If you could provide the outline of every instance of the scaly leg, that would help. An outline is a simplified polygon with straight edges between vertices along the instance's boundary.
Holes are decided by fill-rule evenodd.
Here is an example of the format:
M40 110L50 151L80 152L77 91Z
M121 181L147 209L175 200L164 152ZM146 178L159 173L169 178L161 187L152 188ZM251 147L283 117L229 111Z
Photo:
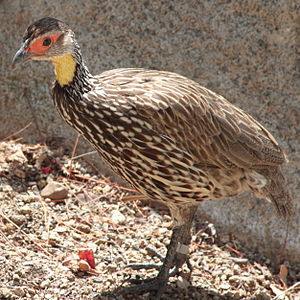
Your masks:
M184 220L181 224L174 227L167 253L162 266L157 276L158 277L142 280L138 279L134 279L128 280L132 283L140 283L136 285L123 288L123 289L119 292L123 294L138 293L156 290L157 291L155 299L159 300L164 291L170 276L176 274L183 264L188 261L188 251L191 239L191 230L193 218L197 208L196 206L192 206L184 209Z

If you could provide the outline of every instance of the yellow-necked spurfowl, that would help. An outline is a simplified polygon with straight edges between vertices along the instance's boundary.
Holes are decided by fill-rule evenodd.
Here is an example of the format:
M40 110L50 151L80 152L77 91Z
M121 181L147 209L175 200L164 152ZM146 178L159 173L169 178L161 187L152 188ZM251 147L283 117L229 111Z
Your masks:
M83 60L80 49L73 32L65 23L54 18L47 17L30 24L24 35L23 44L13 59L13 64L31 60L48 60L53 63L56 79L52 90L54 103L63 119L72 127L84 136L97 150L112 169L136 189L150 198L161 201L169 208L174 220L174 228L166 257L157 277L137 285L128 287L127 292L155 290L159 299L167 283L170 273L174 274L187 260L190 241L192 220L199 202L214 199L233 196L249 190L259 196L272 201L280 215L286 217L291 213L292 203L280 166L287 161L285 154L272 135L259 123L249 115L233 105L225 99L195 82L175 73L137 68L124 68L107 71L95 76L90 73Z

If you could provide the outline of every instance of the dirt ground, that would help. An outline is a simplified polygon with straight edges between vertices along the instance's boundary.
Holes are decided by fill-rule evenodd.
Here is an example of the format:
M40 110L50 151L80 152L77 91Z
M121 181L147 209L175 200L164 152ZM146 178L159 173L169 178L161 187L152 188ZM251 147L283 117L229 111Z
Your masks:
M102 177L88 161L88 156L73 157L63 148L49 149L40 145L25 145L16 140L0 142L0 299L126 299L149 299L153 296L150 292L143 295L123 295L121 288L128 285L128 278L156 276L157 270L134 270L125 266L129 263L146 262L159 264L160 258L154 255L152 249L164 255L170 237L172 222L167 210L148 200L143 200L138 194L110 182L109 178ZM267 299L300 299L300 271L285 265L273 266L270 260L245 251L240 243L231 235L223 235L215 230L214 225L204 221L195 225L190 253L193 272L189 281L185 268L181 275L171 278L163 299Z

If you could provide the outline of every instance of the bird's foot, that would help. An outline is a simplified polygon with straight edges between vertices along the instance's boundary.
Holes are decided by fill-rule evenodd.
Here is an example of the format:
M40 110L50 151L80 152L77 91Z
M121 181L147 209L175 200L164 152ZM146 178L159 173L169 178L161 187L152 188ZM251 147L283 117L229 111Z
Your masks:
M162 274L160 273L157 277L144 279L138 278L130 278L126 280L125 281L125 282L129 282L136 285L125 287L123 287L120 291L119 289L119 294L125 295L128 294L137 294L142 293L151 292L155 291L155 300L159 300L165 289L169 278L169 276L173 276L172 271L168 274ZM178 271L176 270L175 274Z
M182 253L187 249L186 245L182 245L177 247L177 251L173 258L170 262L170 264L140 263L134 263L126 265L127 268L131 268L136 270L143 269L158 269L160 270L157 277L144 279L139 277L126 279L124 283L128 282L136 285L123 288L120 291L120 293L125 294L133 294L155 291L156 295L154 299L159 299L163 293L166 287L169 278L173 276L181 274L180 268L185 262L190 270L189 274L191 274L192 268L191 264L190 264L188 255L186 253Z
M161 263L130 263L126 265L125 268L130 268L134 270L147 269L145 270L152 269L160 270L163 264Z
M161 255L154 250L152 255L158 256L163 263L156 278L148 279L129 279L124 281L136 284L137 285L122 288L118 293L121 294L135 294L144 292L155 291L156 295L155 299L158 300L165 290L169 277L178 273L185 262L191 271L193 270L188 259L189 247L191 239L191 232L192 220L197 208L196 206L193 207L188 207L186 210L185 222L184 223L174 227L167 253L165 259L162 259ZM158 268L161 266L157 264L131 264L126 267L132 267L136 269L142 268L146 269L153 268ZM181 210L182 213L184 210Z
M163 264L164 263L130 263L126 265L125 264L125 268L130 268L134 270L144 269L148 270L149 269L153 269L160 270ZM145 249L148 253L150 255L153 257L155 257L159 258L159 260L163 262L164 260L164 258L158 251L151 247L147 246Z
M166 280L171 277L176 275L179 274L179 270L175 267L173 267L169 272L169 274L164 275L166 276L161 276L159 273L158 276L151 278L144 278L144 279L137 276L135 278L131 278L131 277L125 280L127 281L124 282L128 282L132 284L142 284L150 282L157 279L158 278L162 278L162 277L166 278ZM151 266L155 268L160 268L163 266L159 264L136 264L137 265L146 265L146 269L149 265L149 270ZM145 268L144 266L143 268Z

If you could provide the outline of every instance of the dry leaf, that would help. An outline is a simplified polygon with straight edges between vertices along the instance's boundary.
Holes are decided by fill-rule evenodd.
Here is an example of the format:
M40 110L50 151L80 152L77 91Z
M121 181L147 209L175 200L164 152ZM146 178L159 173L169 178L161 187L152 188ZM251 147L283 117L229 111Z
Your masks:
M78 250L78 255L80 259L85 261L89 264L90 268L95 269L96 266L95 261L93 250L89 249Z
M78 264L79 270L87 273L91 271L91 268L88 262L84 260L79 260Z

